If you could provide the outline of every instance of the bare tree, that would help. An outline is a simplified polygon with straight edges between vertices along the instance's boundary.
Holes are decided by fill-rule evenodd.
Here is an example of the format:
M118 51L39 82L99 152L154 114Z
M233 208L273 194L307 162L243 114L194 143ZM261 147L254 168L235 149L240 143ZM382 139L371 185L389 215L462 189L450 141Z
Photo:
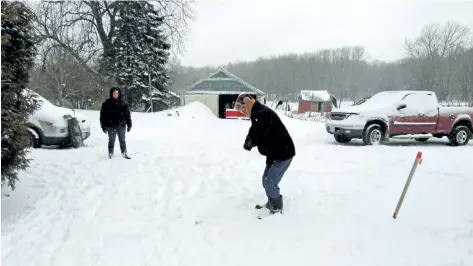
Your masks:
M365 55L365 48L361 46L353 46L355 47L351 47L351 60L358 61L358 62L363 60Z
M408 55L409 56L416 59L428 59L432 60L437 59L442 59L455 54L467 44L470 32L470 29L455 22L448 22L443 27L438 24L432 24L428 25L423 28L419 37L414 40L406 40L405 44L405 48Z
M99 38L94 32L94 28L96 24L93 20L92 14L88 13L82 2L74 2L42 2L37 5L35 9L35 30L37 41L46 47L43 56L43 61L47 57L51 47L60 47L66 51L74 57L84 69L95 75L100 76L91 63L92 59L97 57L102 49L97 45Z
M112 53L113 49L113 41L117 31L116 26L116 21L120 6L120 1L44 1L36 6L35 11L36 16L35 19L37 41L42 43L48 39L54 45L60 46L74 57L85 70L94 75L103 78L98 67L98 60L100 56ZM174 50L178 52L182 51L188 23L192 18L192 5L195 0L161 0L153 2L160 8L165 19L165 30Z
M443 26L436 24L431 24L424 27L421 32L420 36L413 40L406 40L405 45L406 52L409 57L416 60L417 65L413 70L414 77L417 81L418 85L421 89L434 90L442 98L447 98L451 93L452 64L454 64L455 58L459 53L463 52L469 41L470 37L470 29L455 22L448 22Z
M154 3L160 7L163 13L164 18L164 22L166 26L166 37L170 39L170 41L172 48L176 54L181 54L184 49L184 44L186 39L189 22L194 18L194 14L192 6L195 2L195 0L159 0L157 1L149 1Z
M459 57L459 62L458 79L461 91L461 98L463 102L468 103L473 106L473 50L473 46L469 50L464 53L460 59Z
M60 47L53 47L48 50L48 57L44 60L43 64L34 69L31 74L30 87L41 95L49 100L56 105L71 108L81 108L88 105L94 105L96 99L101 100L103 87L97 77L85 71L79 63L70 54Z

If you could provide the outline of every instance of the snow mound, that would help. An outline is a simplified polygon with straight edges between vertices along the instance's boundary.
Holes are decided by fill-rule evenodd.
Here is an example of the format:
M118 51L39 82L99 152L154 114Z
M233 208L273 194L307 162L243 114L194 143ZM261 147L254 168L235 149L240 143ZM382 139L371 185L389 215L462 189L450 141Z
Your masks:
M203 119L210 119L217 118L215 114L213 113L209 107L202 103L197 101L195 101L185 105L168 111L168 116L172 116L187 117Z

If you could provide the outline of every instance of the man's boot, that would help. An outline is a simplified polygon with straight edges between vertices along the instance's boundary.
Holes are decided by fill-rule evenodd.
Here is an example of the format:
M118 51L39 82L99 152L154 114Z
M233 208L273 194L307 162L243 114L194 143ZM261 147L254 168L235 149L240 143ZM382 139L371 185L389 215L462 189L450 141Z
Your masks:
M272 214L280 212L282 212L283 208L283 198L281 194L278 198L270 198L269 201L270 204L269 209Z
M264 206L266 209L270 209L270 206L271 204L268 196L268 201L266 202Z
M262 205L259 204L254 207L257 209L261 209L263 208L270 209L270 199L269 196L267 202L263 205Z

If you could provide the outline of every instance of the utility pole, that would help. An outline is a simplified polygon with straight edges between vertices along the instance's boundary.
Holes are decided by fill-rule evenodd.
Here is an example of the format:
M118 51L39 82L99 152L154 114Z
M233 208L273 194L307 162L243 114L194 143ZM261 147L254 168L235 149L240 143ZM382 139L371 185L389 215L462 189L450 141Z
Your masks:
M151 74L149 70L148 72L149 86L150 96L150 100L151 112L154 112L153 105L153 96L152 92L151 79Z

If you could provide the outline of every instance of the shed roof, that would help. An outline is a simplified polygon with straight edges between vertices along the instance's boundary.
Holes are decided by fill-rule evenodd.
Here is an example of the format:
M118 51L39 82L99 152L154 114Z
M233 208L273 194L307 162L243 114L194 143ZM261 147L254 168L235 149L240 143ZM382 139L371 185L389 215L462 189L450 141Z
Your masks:
M300 99L306 101L314 101L323 102L330 101L331 97L331 94L326 90L315 91L313 90L301 90L300 93Z
M220 94L229 93L242 93L240 92L254 93L258 95L264 95L265 93L244 81L236 76L220 66L216 71L212 73L206 78L204 78L189 86L185 91L185 93L201 93L203 92Z

